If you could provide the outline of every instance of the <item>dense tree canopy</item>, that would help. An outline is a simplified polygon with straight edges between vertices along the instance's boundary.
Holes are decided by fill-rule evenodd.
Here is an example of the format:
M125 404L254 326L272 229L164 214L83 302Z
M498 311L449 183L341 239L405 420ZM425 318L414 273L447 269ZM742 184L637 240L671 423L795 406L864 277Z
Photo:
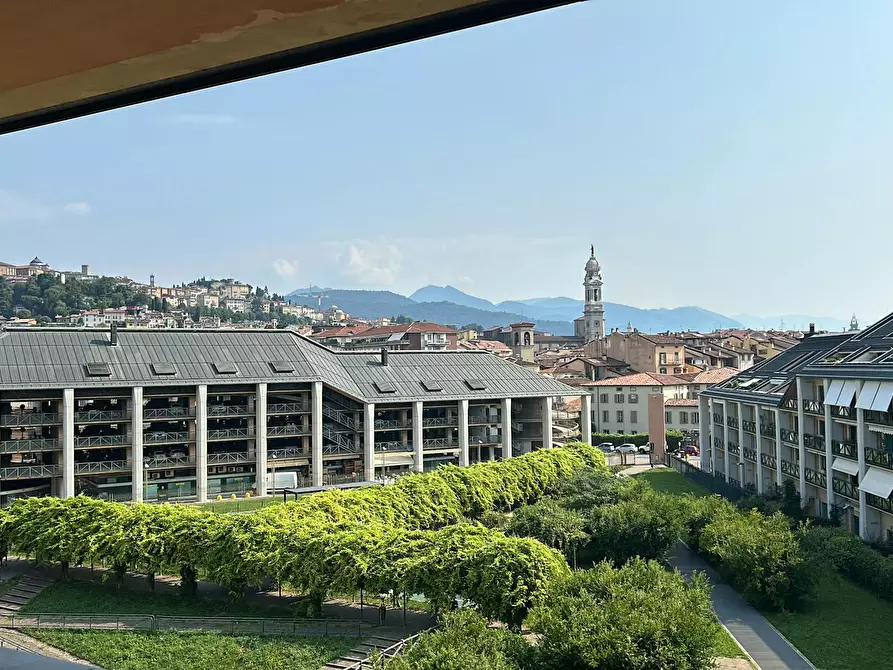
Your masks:
M59 278L48 274L43 274L35 277L27 283L11 283L0 277L0 315L11 317L17 314L32 317L44 316L50 318L60 315L66 316L78 310L114 308L123 306L144 305L150 304L151 300L146 294L141 293L111 277L102 277L92 281L82 281L72 279L63 284Z

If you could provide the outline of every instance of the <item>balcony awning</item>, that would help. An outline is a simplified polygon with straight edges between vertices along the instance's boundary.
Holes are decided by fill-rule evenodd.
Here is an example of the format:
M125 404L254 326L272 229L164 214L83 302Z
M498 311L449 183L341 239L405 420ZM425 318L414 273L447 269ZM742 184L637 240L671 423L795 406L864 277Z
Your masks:
M842 390L844 382L841 380L832 380L825 397L824 404L835 406Z
M859 394L855 407L866 410L870 410L881 385L881 382L877 381L865 381Z
M881 382L878 392L875 396L870 409L879 412L885 412L889 411L891 402L893 399L893 383L889 382Z
M868 425L868 430L877 433L888 435L893 435L893 427L878 425Z
M413 457L404 455L394 454L376 454L374 461L376 467L396 467L409 466L413 465L414 461Z
M865 475L859 483L860 490L873 494L883 499L887 499L893 491L893 472L881 468L873 467L869 467Z
M833 460L832 465L832 469L851 475L858 475L859 471L859 467L857 463L846 458L838 457Z
M857 391L859 387L859 382L856 380L845 380L840 396L835 404L842 407L849 407L852 403Z

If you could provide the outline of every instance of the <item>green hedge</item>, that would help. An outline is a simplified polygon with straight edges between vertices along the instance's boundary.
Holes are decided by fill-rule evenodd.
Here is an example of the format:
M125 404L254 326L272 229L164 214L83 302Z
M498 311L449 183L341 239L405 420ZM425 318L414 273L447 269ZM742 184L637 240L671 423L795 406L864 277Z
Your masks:
M893 558L885 556L845 529L830 527L812 527L804 531L801 541L805 550L825 566L835 570L844 576L888 601L893 601Z

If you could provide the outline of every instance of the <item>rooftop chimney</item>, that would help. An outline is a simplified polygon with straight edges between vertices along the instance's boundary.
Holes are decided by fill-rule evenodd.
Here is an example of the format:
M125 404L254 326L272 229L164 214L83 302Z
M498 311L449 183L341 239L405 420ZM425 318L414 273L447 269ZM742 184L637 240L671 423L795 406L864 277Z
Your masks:
M815 323L809 323L809 330L807 336L811 336L815 334Z
M388 366L388 352L387 348L383 347L381 349L381 364L384 368Z
M114 347L118 346L118 323L114 322L110 324L110 346Z

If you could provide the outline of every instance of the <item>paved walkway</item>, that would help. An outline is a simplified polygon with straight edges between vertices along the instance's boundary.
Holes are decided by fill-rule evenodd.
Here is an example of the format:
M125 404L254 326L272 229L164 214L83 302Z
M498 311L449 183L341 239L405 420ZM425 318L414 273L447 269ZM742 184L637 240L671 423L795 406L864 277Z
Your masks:
M761 670L815 670L814 666L810 663L756 610L744 601L731 586L722 583L719 577L702 558L684 544L680 542L670 556L669 563L687 577L694 571L705 572L713 585L712 597L716 614L733 636L752 658Z

